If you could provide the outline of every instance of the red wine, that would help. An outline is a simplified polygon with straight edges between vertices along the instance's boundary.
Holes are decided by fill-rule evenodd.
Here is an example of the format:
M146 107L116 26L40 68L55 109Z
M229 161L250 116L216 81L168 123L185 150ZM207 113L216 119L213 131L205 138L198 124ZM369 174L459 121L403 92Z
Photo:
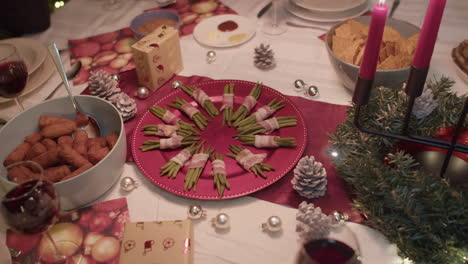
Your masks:
M19 185L5 195L2 202L2 211L9 227L13 228L16 231L28 234L33 234L42 232L48 229L54 223L59 212L59 202L52 184L46 181L32 180Z
M308 242L304 245L304 249L309 258L312 262L310 263L325 264L350 264L359 263L355 258L355 253L353 249L342 242L330 239L321 239Z
M0 64L0 97L13 98L17 96L22 92L26 85L28 75L27 68L23 61L13 61Z

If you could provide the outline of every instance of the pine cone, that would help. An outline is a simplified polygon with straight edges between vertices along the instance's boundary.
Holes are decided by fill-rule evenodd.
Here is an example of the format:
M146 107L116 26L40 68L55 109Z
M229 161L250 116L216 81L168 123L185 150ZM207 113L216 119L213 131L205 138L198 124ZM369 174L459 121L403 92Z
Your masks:
M314 207L313 203L308 204L307 202L303 201L299 206L298 211L296 214L297 225L296 226L296 233L298 231L299 237L306 241L314 240L326 237L330 231L330 222L328 217L322 211L320 207Z
M294 170L294 177L291 181L294 189L302 196L308 198L314 198L324 196L327 190L327 180L326 178L327 174L325 169L321 163L315 160L314 156L305 156L299 161Z
M91 94L99 97L109 101L113 103L117 100L118 95L121 93L121 89L118 86L118 82L111 75L104 71L99 71L95 73L88 79L90 92Z
M433 93L431 89L426 88L420 97L416 98L414 106L412 113L416 118L421 119L426 117L431 114L438 105L438 101L434 99L434 97Z
M125 123L125 121L127 121L133 117L136 113L137 109L135 100L130 97L126 94L124 93L120 93L115 101L115 105L117 109L118 109Z
M275 65L274 53L272 49L270 49L270 45L268 45L260 44L260 46L255 48L254 65L258 68L264 70L273 68Z

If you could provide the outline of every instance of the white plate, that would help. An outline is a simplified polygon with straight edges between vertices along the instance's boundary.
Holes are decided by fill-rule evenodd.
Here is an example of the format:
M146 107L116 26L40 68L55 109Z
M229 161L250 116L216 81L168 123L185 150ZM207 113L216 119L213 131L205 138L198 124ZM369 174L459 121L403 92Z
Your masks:
M286 5L286 9L292 14L300 18L311 21L320 22L338 22L357 17L363 14L369 10L369 1L367 0L361 5L355 8L342 12L331 12L311 11L296 5L290 0Z
M297 6L307 9L311 11L335 12L342 12L350 10L358 7L362 5L368 1L366 0L289 0Z
M197 25L194 30L193 34L195 39L200 43L207 46L216 47L230 47L239 45L244 43L251 39L255 34L256 26L253 22L242 16L229 14L230 15L220 15L209 18L204 20ZM228 32L223 32L218 29L218 26L222 23L228 21L234 21L238 26L235 30ZM234 41L235 36L244 36Z
M43 85L51 76L55 71L56 73L56 68L52 60L48 54L46 53L45 59L44 62L35 72L28 76L28 80L25 88L23 92L20 97L25 95L37 89ZM0 96L0 103L6 102L14 99L12 98L1 98Z
M0 42L1 43L6 43L13 44L17 49L20 55L24 60L28 70L28 74L32 74L42 65L45 60L47 52L46 48L40 43L40 42L25 38L13 38L11 39L7 39Z

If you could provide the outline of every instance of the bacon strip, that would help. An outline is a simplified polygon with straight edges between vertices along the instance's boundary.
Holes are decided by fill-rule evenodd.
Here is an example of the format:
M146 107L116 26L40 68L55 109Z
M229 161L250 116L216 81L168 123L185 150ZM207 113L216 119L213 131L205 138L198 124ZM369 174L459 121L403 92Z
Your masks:
M236 156L236 160L244 169L249 170L250 170L250 168L256 164L263 162L267 155L266 153L258 154L253 154L250 150L246 149L244 149Z
M175 136L168 138L164 138L160 139L160 149L175 149L181 146L181 144L183 137L181 136Z
M181 119L171 112L172 111L167 110L164 114L162 118L163 121L168 124L173 125L177 124Z
M250 96L246 96L242 105L243 105L247 108L248 112L250 112L252 108L256 105L257 101L255 97L248 95Z
M205 165L209 157L209 155L205 153L196 153L198 154L194 154L190 162L189 169L192 168L203 168Z
M158 124L157 126L156 136L169 137L175 136L176 135L176 131L181 127L178 125L172 125Z
M254 114L256 119L256 121L261 121L267 118L273 114L276 110L272 108L267 105L265 105L257 110Z
M199 112L199 110L191 105L190 103L186 103L186 104L181 105L181 110L185 113L191 118L194 117L192 116Z
M265 130L265 132L263 133L267 134L271 133L271 132L280 128L279 124L276 118L271 118L263 121L259 121L258 124L262 126Z
M232 108L234 104L234 94L223 94L223 103L220 109L221 111L230 107Z
M177 155L172 158L171 157L171 162L172 161L182 166L189 160L192 155L191 154L187 149L184 149L177 154Z
M192 97L201 105L203 105L204 101L208 100L210 99L208 95L202 90L198 88L193 92Z
M278 145L275 140L275 138L280 138L277 136L273 136L259 135L255 135L254 146L258 148L274 148L278 147Z
M222 160L216 159L212 161L212 165L213 171L212 169L213 175L217 174L221 174L226 175L226 169L225 162Z

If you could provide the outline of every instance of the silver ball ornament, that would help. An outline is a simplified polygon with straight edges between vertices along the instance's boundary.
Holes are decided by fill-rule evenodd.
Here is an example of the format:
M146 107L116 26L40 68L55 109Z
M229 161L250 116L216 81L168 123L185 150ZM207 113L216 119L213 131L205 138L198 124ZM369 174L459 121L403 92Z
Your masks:
M111 75L112 79L117 80L115 81L119 81L119 75L116 73L112 74Z
M212 219L212 226L219 229L226 229L230 227L230 220L228 215L224 213L221 213L216 216L216 217Z
M207 63L209 63L209 64L215 61L216 59L216 52L212 50L211 50L207 52L206 57Z
M305 92L307 96L312 97L316 97L318 95L319 91L318 92L318 87L314 85L311 85L307 87Z
M129 192L133 190L138 187L138 182L133 179L130 177L123 177L120 182L120 186L123 191Z
M180 81L175 81L172 83L172 87L175 89L179 88L182 84Z
M147 88L143 86L138 88L134 95L139 99L145 99L149 96L149 92L148 88Z
M298 79L294 81L294 85L296 89L300 89L301 90L305 84L306 83L302 80L300 79Z
M329 215L330 223L330 224L335 225L339 225L344 223L349 219L349 215L345 213L340 211L335 210Z
M281 219L277 216L272 216L268 218L266 223L262 223L262 227L263 231L276 232L277 232L281 231L282 227L282 223Z
M189 218L192 219L199 219L206 216L206 212L207 211L203 210L201 206L196 204L193 204L189 206L188 215Z

